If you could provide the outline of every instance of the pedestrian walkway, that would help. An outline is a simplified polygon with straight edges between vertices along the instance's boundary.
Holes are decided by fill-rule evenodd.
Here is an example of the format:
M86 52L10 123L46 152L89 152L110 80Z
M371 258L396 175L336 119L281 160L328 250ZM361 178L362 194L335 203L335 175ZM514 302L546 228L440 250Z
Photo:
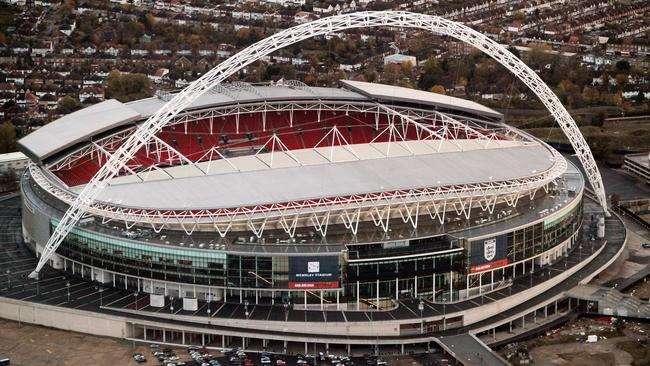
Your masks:
M484 343L473 334L465 334L438 338L438 343L450 354L464 365L469 366L492 365L496 366L501 365L509 365L509 363L495 353Z
M591 313L624 317L629 317L641 319L650 319L650 303L641 301L641 300L631 295L622 293L615 288L593 285L579 285L566 292L567 297L585 301L588 301L587 308L587 312Z

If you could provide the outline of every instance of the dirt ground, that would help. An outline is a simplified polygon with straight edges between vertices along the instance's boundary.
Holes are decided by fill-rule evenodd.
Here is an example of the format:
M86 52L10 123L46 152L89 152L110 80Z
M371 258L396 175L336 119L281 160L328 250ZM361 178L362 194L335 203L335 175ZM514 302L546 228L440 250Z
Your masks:
M631 322L623 322L619 325L605 320L582 318L541 337L517 344L500 351L501 355L507 358L509 354L514 355L521 351L528 352L534 365L541 366L571 365L576 366L591 366L648 365L650 354L650 345L647 340L650 332L650 324ZM586 343L587 335L598 335L598 341L594 343ZM517 357L513 356L511 360L513 364L518 365Z
M0 319L0 355L10 357L12 366L57 365L75 366L88 365L100 366L131 365L138 365L132 358L133 352L139 352L145 355L150 361L146 364L155 365L159 362L152 362L150 349L146 346L138 346L134 349L130 342L111 338L99 337L64 331L39 326L27 325L20 325L16 322ZM186 352L178 352L179 357Z

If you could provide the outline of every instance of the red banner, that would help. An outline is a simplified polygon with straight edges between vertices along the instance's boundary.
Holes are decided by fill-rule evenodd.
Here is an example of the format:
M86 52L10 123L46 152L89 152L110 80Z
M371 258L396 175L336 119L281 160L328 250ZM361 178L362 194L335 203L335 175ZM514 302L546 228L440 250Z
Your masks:
M507 258L495 261L473 266L469 269L471 273L480 272L487 270L498 268L504 266L508 264L508 260Z
M324 289L339 288L339 281L332 281L330 282L289 282L289 289Z

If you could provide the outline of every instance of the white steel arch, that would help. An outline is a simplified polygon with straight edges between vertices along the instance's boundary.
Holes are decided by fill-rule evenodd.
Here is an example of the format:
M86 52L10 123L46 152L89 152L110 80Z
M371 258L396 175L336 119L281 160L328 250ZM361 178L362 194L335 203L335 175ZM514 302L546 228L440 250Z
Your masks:
M603 209L607 211L606 197L600 174L589 148L577 125L556 96L534 71L497 42L462 24L438 16L400 11L381 11L342 14L299 25L277 33L246 48L217 66L192 83L170 100L137 129L106 162L78 196L66 213L45 246L35 270L29 275L36 278L38 273L58 247L61 242L79 220L112 178L126 167L126 163L166 125L179 113L204 93L222 82L242 68L277 50L306 39L356 28L383 27L414 28L427 30L437 34L449 36L474 46L503 65L529 87L539 98L556 120L570 141L580 160Z

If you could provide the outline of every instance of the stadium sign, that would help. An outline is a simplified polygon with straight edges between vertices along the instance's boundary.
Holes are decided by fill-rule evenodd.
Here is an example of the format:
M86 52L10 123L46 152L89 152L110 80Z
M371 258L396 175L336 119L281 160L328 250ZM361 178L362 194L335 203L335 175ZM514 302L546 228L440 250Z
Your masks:
M470 272L474 273L501 267L508 264L508 260L506 257L506 249L507 237L504 235L483 239L471 242L471 253Z
M289 257L289 289L326 289L339 287L339 265L337 256L320 256L316 257Z

